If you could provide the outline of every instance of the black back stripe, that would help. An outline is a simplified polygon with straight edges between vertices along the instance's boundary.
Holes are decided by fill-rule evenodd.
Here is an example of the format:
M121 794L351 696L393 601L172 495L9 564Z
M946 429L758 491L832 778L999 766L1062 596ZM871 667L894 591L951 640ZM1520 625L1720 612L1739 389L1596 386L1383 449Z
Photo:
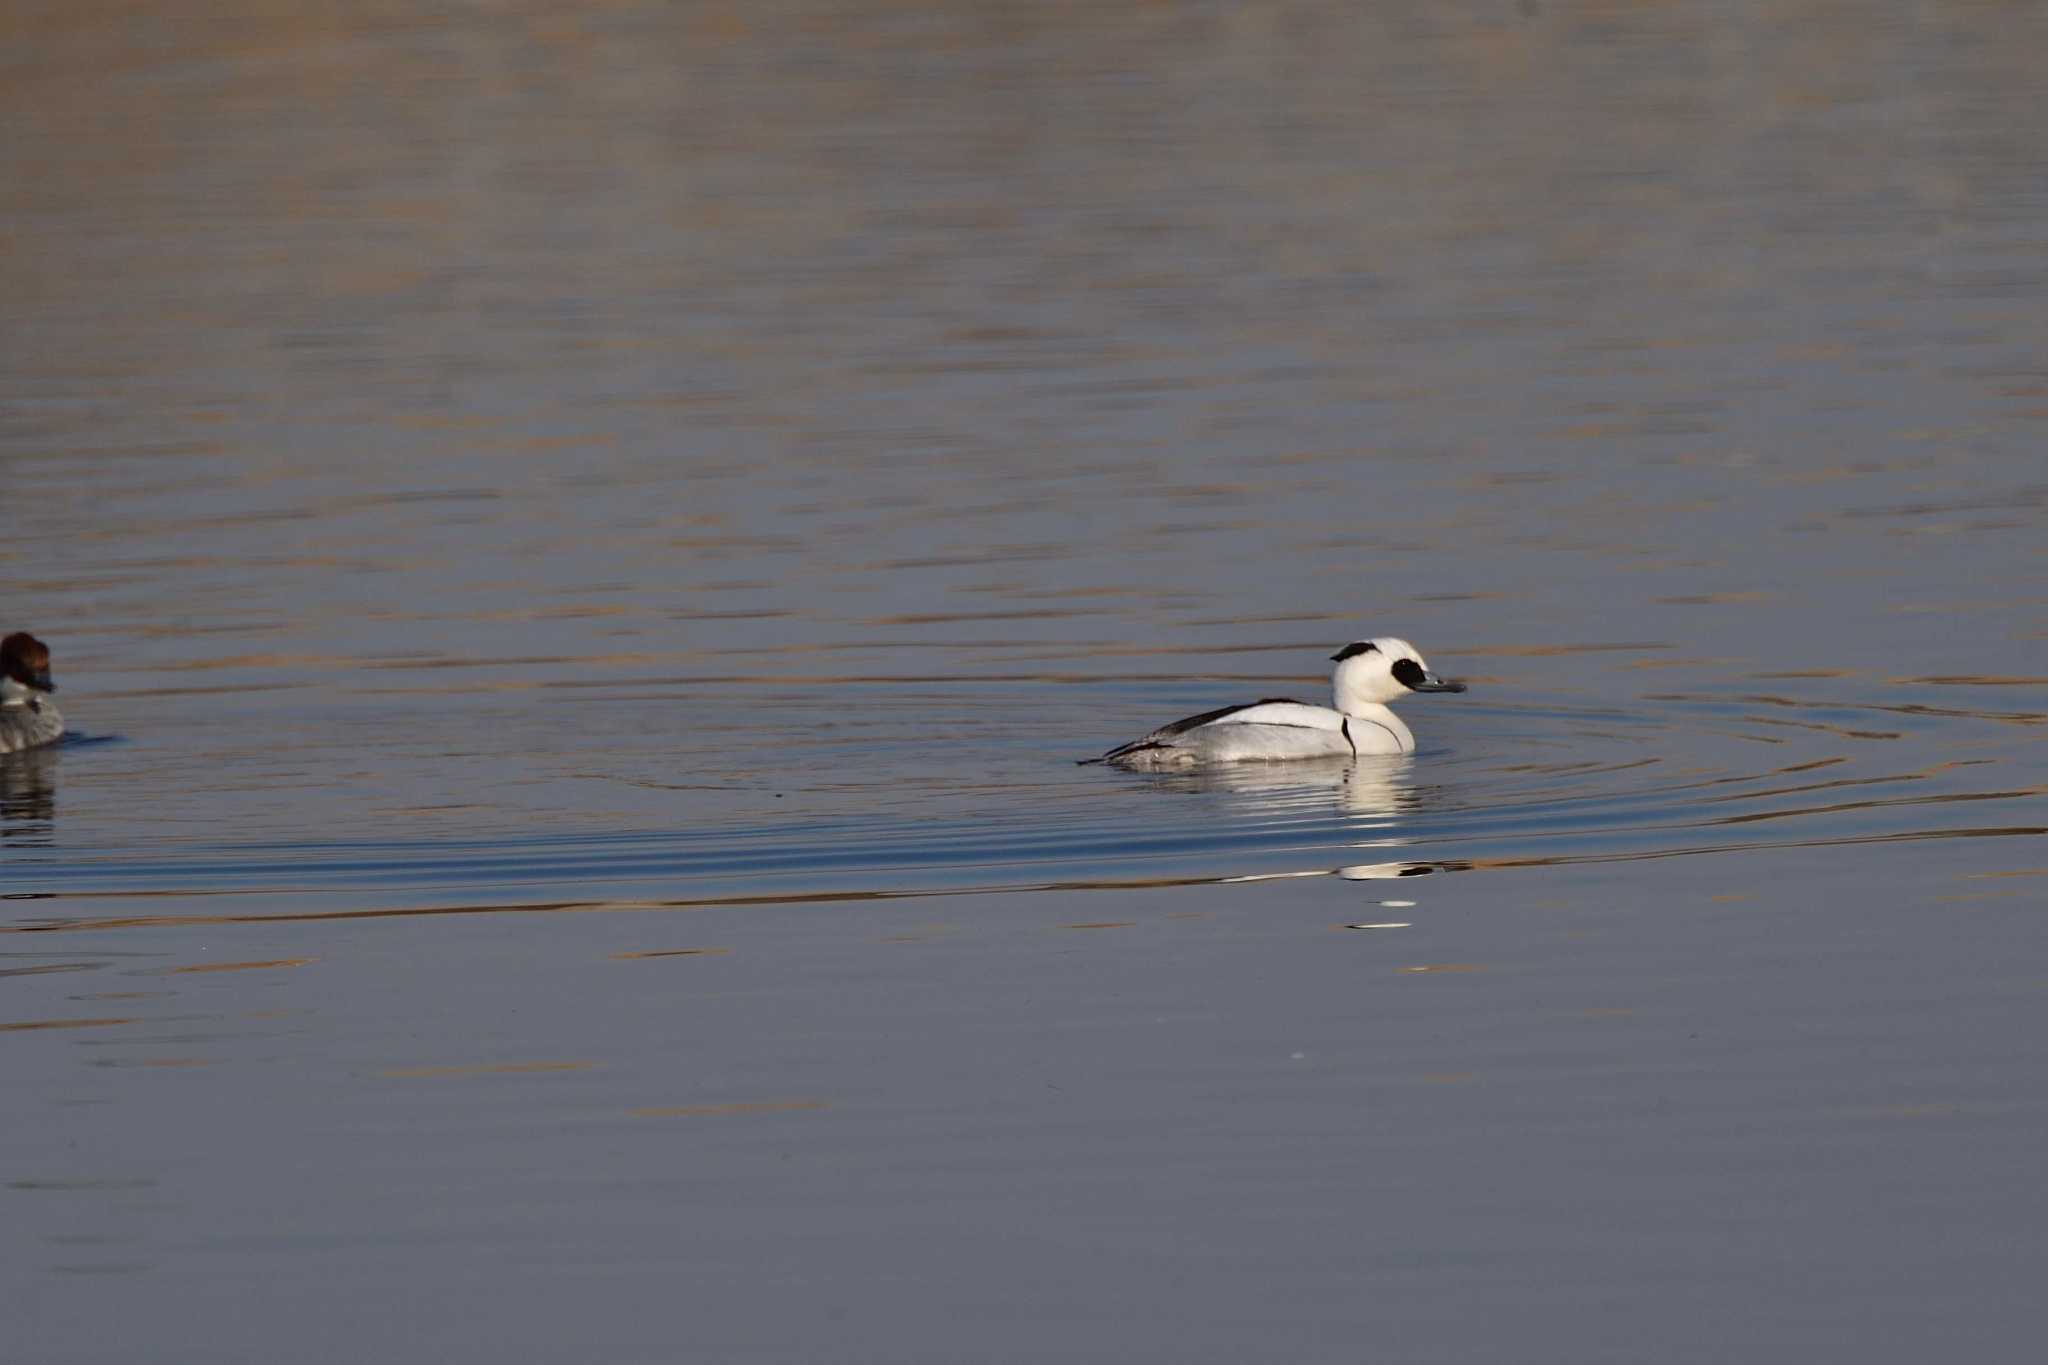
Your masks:
M1216 721L1237 711L1245 709L1249 704L1236 704L1201 713L1172 722L1155 730L1149 738L1156 739L1177 735Z
M1255 702L1232 705L1179 720L1160 728L1145 738L1154 740L1171 737L1217 721L1233 714L1259 706L1278 703L1302 705L1289 698L1266 698Z
M1341 732L1349 745L1355 758L1358 752L1356 742L1350 733L1348 716L1346 716L1340 725Z

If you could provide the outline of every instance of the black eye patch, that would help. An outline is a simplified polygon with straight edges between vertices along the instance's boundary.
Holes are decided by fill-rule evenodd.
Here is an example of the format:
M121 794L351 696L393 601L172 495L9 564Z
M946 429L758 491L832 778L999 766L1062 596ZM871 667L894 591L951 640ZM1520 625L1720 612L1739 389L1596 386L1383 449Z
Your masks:
M1419 686L1425 679L1425 673L1421 666L1412 659L1405 658L1396 662L1391 669L1394 678L1406 687L1413 689Z
M1370 642L1355 642L1345 646L1337 653L1331 656L1332 661L1340 662L1376 650L1376 645Z

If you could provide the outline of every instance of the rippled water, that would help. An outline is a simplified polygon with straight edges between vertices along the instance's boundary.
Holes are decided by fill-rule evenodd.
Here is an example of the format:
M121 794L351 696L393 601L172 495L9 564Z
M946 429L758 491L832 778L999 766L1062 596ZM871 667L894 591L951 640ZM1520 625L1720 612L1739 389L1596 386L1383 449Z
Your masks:
M1330 760L1148 776L1072 767L1066 758L1091 723L1106 737L1143 728L1148 712L1127 682L778 685L766 703L754 688L649 687L665 699L589 697L575 706L589 726L551 735L555 751L503 753L548 724L530 708L462 707L466 724L498 732L469 752L371 717L338 717L325 742L298 740L285 764L240 747L162 756L138 739L75 745L11 764L8 808L12 875L28 900L20 927L62 929L141 919L425 913L554 903L700 905L792 898L830 900L1037 887L1113 889L1340 870L1362 859L1417 871L1510 869L1912 840L1976 840L2041 834L2040 713L1902 700L1933 689L1827 697L1821 684L1771 693L1724 684L1701 694L1661 693L1605 705L1445 703L1422 723L1451 736L1410 759ZM161 765L239 775L225 792L202 780L149 828L72 841L58 792L67 767L92 785L87 827ZM1192 708L1227 695L1215 684L1158 688L1175 705ZM661 727L685 706L698 732L668 743ZM1962 865L1998 855L1989 850L1950 853ZM213 899L259 895L261 910Z
M15 1116L0 1134L0 1263L36 1361L128 1360L169 1340L205 1359L1278 1359L2007 1358L2039 1336L2038 1057L2048 950L2037 929L2048 805L2047 137L2037 113L2041 18L2026 6L1665 6L899 7L806 1L758 7L435 5L342 18L261 5L233 23L164 22L117 4L47 11L4 56L6 375L0 394L0 624L49 641L72 739L0 762L0 1062ZM1260 695L1323 699L1333 644L1401 633L1473 690L1410 703L1415 758L1142 776L1074 763L1173 717Z

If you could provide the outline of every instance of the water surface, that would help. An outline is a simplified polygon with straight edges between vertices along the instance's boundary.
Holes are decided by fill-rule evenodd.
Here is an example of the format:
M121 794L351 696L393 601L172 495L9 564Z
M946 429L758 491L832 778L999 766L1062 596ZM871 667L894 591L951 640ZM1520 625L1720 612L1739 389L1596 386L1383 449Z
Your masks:
M1 1278L36 1362L117 1362L172 1342L205 1359L1130 1360L2007 1358L2040 1336L2044 868L2048 169L2029 7L1440 6L1410 17L1343 6L905 9L800 0L762 7L435 5L339 19L261 5L233 23L160 23L117 3L42 13L7 50L0 617L51 642L73 743L0 763ZM1471 693L1414 700L1415 758L1149 777L1074 763L1173 717L1260 695L1321 700L1334 645L1405 634Z

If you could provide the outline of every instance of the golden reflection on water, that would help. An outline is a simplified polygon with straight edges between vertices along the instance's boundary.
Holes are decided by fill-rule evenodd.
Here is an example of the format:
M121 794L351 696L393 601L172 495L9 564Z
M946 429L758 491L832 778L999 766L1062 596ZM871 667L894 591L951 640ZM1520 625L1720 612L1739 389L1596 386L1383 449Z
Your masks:
M55 963L24 967L12 967L0 969L0 978L21 977L60 974L94 970L105 964L93 962L81 963Z
M95 1028L132 1024L142 1021L133 1017L104 1017L98 1018L58 1019L0 1023L0 1032L22 1032L52 1030Z

